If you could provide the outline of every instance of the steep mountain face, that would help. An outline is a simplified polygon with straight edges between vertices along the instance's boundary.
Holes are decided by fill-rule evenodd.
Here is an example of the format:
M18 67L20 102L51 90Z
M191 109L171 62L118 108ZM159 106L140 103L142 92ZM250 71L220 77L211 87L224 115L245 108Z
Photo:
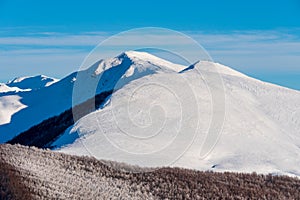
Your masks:
M202 61L186 68L176 69L163 64L152 73L147 74L121 84L103 108L89 114L78 121L74 126L69 128L54 144L62 152L79 155L92 155L97 158L113 160L150 167L169 165L204 170L250 172L284 174L300 176L300 118L300 92L260 81L249 77L220 64ZM200 156L210 136L211 120L217 113L213 113L213 106L212 91L221 89L214 80L209 80L215 73L211 67L216 67L222 77L225 96L225 117L221 134L216 140L216 144L211 152L205 156ZM126 75L131 71L129 67L120 80L126 80ZM200 78L199 73L205 74L206 78Z

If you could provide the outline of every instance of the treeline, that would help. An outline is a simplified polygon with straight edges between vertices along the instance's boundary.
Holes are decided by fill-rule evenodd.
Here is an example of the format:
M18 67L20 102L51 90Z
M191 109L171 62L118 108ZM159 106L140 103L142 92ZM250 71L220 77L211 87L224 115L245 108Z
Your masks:
M20 144L30 146L34 146L42 148L51 148L51 143L55 141L60 135L64 133L67 128L73 125L75 121L99 108L104 102L108 96L112 94L112 91L107 91L101 93L90 99L76 106L72 109L69 109L58 115L45 120L39 124L32 127L28 130L19 134L11 140L6 143L13 144ZM75 115L76 119L72 119Z
M94 158L66 155L66 154L17 145L0 145L0 199L16 199L24 197L31 199L300 199L300 179L286 176L260 175L255 173L250 174L242 173L224 173L206 172L176 168L162 168L154 169L149 172L143 172L143 168L140 168L119 163L106 161L101 161ZM141 173L133 173L138 170Z

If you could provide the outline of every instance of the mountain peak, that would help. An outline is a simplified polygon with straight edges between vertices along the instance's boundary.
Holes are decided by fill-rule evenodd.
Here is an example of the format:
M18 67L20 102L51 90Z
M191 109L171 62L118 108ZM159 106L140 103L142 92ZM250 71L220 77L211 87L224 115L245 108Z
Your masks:
M149 53L145 52L138 51L134 51L130 50L132 51L126 51L121 54L122 55L127 56L128 58L132 58L147 59L157 59L157 57Z
M134 51L126 51L113 58L104 59L97 62L88 69L93 72L96 76L103 72L110 69L118 66L118 68L122 68L124 70L135 70L132 68L136 68L137 70L144 71L142 70L150 67L152 72L158 69L163 70L178 72L181 71L187 67L183 65L177 64L171 62L146 52ZM142 69L137 69L139 68L144 68Z
M130 59L131 61L136 63L141 62L142 62L143 65L145 62L148 63L161 67L162 66L166 66L170 69L174 70L174 71L178 72L186 68L186 66L174 63L172 63L172 62L156 56L146 52L136 51L126 51L119 55L118 58L123 58L125 57Z

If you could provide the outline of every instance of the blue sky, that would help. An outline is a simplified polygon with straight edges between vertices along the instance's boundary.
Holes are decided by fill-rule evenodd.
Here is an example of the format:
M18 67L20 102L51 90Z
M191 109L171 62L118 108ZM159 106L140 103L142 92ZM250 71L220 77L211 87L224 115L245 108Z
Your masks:
M130 29L150 26L167 28L183 32L198 41L210 54L214 60L250 75L260 79L300 90L300 0L261 1L255 0L249 2L232 0L224 1L150 1L145 2L139 1L42 1L0 0L0 81L4 82L16 76L36 74L44 74L60 78L78 68L87 54L100 42L113 34Z

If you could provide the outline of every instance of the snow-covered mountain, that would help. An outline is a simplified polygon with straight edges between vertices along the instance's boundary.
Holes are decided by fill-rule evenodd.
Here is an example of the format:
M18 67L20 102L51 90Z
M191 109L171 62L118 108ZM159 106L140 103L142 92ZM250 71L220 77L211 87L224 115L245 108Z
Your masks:
M112 65L115 61L114 59L96 70L111 70L118 71L115 85L118 89L102 108L80 119L74 126L69 128L53 145L61 147L60 151L73 154L90 155L103 159L115 160L143 166L160 166L168 164L175 166L197 169L222 171L227 170L234 171L287 174L300 176L300 92L260 81L252 78L223 65L204 61L198 62L189 67L174 65L146 53L128 52L121 56L126 57L130 66ZM212 90L218 90L217 82L207 80L214 75L213 67L217 69L223 80L225 96L225 117L222 132L214 149L206 157L201 157L201 148L205 146L204 142L210 129L213 112L212 107ZM206 75L206 79L199 77L199 71ZM196 132L195 138L190 137Z
M0 142L5 142L13 138L17 135L40 123L44 120L57 115L72 107L72 105L81 103L99 93L121 87L120 80L123 75L122 80L124 84L138 78L152 73L163 64L178 70L183 68L183 66L177 65L148 54L146 59L143 57L144 53L134 52L129 52L121 54L115 58L99 61L87 69L73 73L59 81L43 76L39 76L23 78L18 78L8 83L8 87L15 85L24 88L28 87L33 90L28 89L16 91L14 90L4 93L0 93L0 105L1 109L0 116ZM80 91L80 95L76 96L72 99L72 95L74 86ZM85 80L76 85L76 79ZM96 83L94 89L92 83ZM40 79L42 83L37 84ZM43 79L48 80L44 83ZM47 87L38 87L42 85ZM127 75L123 76L126 71ZM146 67L151 65L153 67Z
M75 87L75 102L79 103L104 91L115 89L114 93L100 109L87 115L79 120L74 126L70 127L52 145L62 152L81 155L92 155L100 159L114 160L144 166L160 166L169 165L203 170L256 172L267 173L276 173L300 176L300 92L260 81L252 78L223 65L205 61L201 61L189 66L177 65L147 53L130 51L111 59L101 60L85 70L72 74L50 86L31 91L9 92L4 95L0 94L0 104L4 105L0 125L1 142L5 142L34 125L71 107L74 102L73 90ZM204 157L202 153L209 135L214 132L214 125L211 120L215 117L223 124L221 135L212 139L217 142L212 151ZM216 73L213 69L217 69L222 78L222 83L215 81ZM221 98L221 108L214 105ZM223 91L225 95L224 107L222 105L222 96ZM223 117L222 107L225 113L225 118ZM16 112L5 112L10 109Z
M58 81L58 79L51 78L43 75L37 75L37 76L19 77L12 80L7 83L6 85L10 87L16 87L22 89L29 89L34 90L49 86L54 83Z

